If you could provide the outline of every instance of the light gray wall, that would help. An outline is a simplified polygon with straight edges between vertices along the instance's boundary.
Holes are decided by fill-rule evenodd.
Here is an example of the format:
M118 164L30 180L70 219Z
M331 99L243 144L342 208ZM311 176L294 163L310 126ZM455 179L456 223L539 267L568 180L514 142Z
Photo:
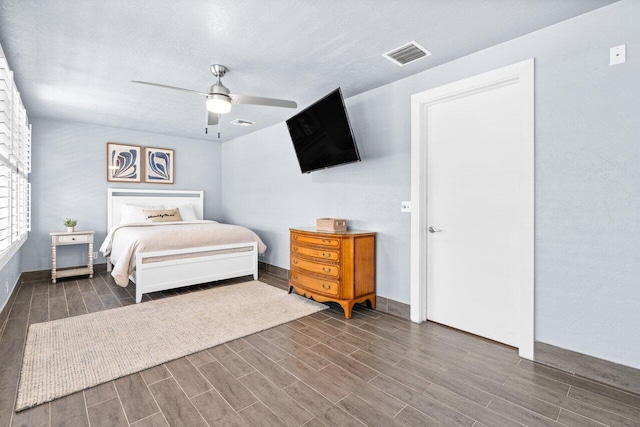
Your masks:
M259 234L269 248L264 257L265 262L289 269L289 227L314 225L317 217L347 218L349 228L377 231L377 279L379 295L408 303L409 264L408 257L409 215L400 213L400 201L409 199L409 146L396 138L371 138L370 135L385 126L370 114L371 103L366 101L368 94L346 100L363 161L303 175L300 171L286 126L282 123L223 144L223 212L226 221L249 226ZM407 254L405 260L399 254Z
M0 311L4 308L18 280L21 273L21 256L23 248L21 248L8 262L0 271Z
M175 190L204 190L205 219L215 219L220 217L220 201L221 151L219 143L70 122L32 118L32 172L30 178L32 189L32 230L22 250L22 271L44 270L50 268L50 231L65 231L62 221L67 217L78 219L77 229L95 230L95 252L99 247L107 234L107 188L141 188ZM108 183L106 179L106 142L117 142L137 145L170 148L175 150L175 181L174 185ZM81 265L86 262L85 245L60 248L58 252L58 263L60 267ZM105 263L101 256L96 263Z
M534 57L536 61L536 309L536 340L626 365L640 368L640 342L637 329L640 322L640 257L640 121L638 115L640 84L640 33L637 26L640 15L640 1L626 0L348 99L346 104L364 162L301 176L284 123L223 143L222 206L225 220L253 227L269 247L264 261L288 269L289 249L288 226L313 226L315 218L325 216L347 218L351 227L378 231L377 290L381 296L409 303L410 215L400 213L400 202L410 197L410 95L454 81ZM623 65L608 67L609 48L626 42L629 60Z

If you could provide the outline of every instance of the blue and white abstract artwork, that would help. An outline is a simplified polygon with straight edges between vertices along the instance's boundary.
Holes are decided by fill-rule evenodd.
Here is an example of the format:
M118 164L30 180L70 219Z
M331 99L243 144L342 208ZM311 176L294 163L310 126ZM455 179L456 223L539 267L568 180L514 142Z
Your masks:
M113 182L141 182L142 173L141 170L141 147L132 145L126 145L108 142L107 145L107 180Z
M155 183L174 184L174 150L161 148L145 147L146 170L145 173L145 182L150 183Z

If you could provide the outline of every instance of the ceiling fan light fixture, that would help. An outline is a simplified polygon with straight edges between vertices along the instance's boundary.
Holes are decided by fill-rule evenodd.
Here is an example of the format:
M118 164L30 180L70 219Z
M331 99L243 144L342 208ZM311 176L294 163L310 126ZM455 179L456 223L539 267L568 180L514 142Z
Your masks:
M207 97L206 104L206 108L210 111L214 113L221 114L225 114L231 111L231 101L227 96L219 94L214 94Z

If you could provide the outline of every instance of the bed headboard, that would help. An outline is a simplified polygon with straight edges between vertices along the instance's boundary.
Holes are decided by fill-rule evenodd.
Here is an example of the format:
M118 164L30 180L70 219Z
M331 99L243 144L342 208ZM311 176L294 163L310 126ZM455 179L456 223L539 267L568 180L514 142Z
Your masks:
M162 190L126 189L108 188L108 230L120 223L120 207L125 204L139 206L152 206L156 205L173 206L178 206L188 204L194 205L197 218L203 220L203 191Z

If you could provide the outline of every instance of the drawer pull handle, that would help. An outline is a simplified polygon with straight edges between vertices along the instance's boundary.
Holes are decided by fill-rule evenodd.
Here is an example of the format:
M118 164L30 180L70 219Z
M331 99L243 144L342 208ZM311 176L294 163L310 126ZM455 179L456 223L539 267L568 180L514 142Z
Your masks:
M328 273L330 273L332 271L331 268L322 267L322 271Z
M327 253L323 252L322 255L323 257L327 257L327 258L331 257L331 253Z
M326 283L322 283L322 288L328 290L332 289L331 288L331 286L329 285L324 284Z
M295 234L293 237L294 240L297 240L298 238L297 234L296 236Z
M293 260L293 264L298 264L298 260Z
M298 275L294 275L294 277L293 275L294 279L298 279Z
M324 239L322 239L322 243L330 243L330 240Z
M75 236L74 238L73 236L71 240L75 240Z
M293 249L294 251L298 251L298 247L295 247L294 245Z

